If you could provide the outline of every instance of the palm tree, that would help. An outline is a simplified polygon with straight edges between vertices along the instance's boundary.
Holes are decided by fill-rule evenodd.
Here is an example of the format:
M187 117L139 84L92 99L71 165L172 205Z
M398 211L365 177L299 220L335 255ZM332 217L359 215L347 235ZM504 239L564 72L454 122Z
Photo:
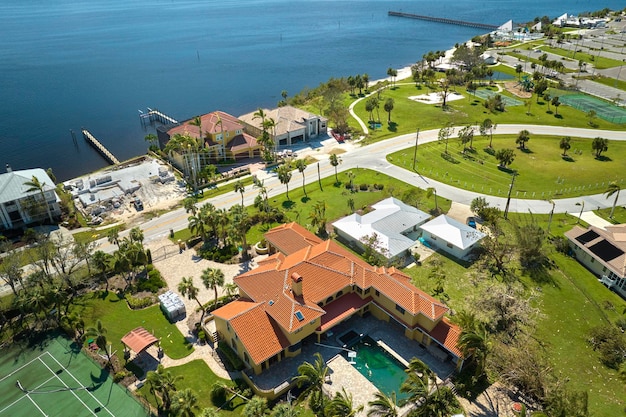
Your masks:
M288 201L290 201L288 191L289 193L289 182L291 179L292 175L290 166L286 164L282 164L284 165L279 166L277 170L278 177L280 182L286 186L286 196Z
M599 137L597 137L593 139L592 144L592 149L595 153L595 158L600 158L602 152L607 151L608 149L608 139L603 138Z
M330 164L334 167L335 171L336 184L337 183L338 183L337 169L338 165L342 163L342 159L336 154L332 153L331 155L330 153L329 160Z
M388 98L385 102L383 107L386 112L388 112L388 123L391 123L391 113L394 108L394 99L392 98Z
M448 155L448 140L451 135L452 135L453 129L452 124L447 122L446 126L441 128L438 133L438 141L440 142L444 142L445 144L445 149L444 153Z
M300 411L295 409L291 404L282 402L275 406L272 411L270 415L272 417L299 417Z
M248 252L247 232L251 229L252 225L250 217L248 216L248 212L241 206L236 205L231 207L230 211L231 217L231 228L232 234L240 240L241 244L242 258L247 260Z
M188 227L191 232L201 237L203 241L206 241L207 235L207 231L208 227L206 215L201 211L196 214L198 215L193 215L188 217Z
M214 309L217 305L218 294L217 290L218 286L220 287L224 285L225 279L224 274L222 270L218 268L207 268L202 272L201 279L206 289L213 289L215 294Z
M515 71L518 75L518 80L521 80L521 75L523 71L523 68L521 64L517 64L515 68Z
M89 337L95 337L95 342L99 349L101 349L105 351L107 358L108 364L111 364L111 360L110 351L108 348L109 343L108 343L106 335L108 330L103 326L101 321L97 319L96 325L90 327L86 329L85 335Z
M197 297L199 292L198 288L194 286L192 277L183 277L181 281L178 285L178 290L183 296L187 296L188 300L194 300L198 303L199 307L202 312L202 315L204 315L204 309L202 304Z
M220 415L219 410L213 407L209 407L202 409L202 410L199 416L200 417L220 417Z
M194 393L189 387L181 391L175 393L173 400L171 408L175 415L181 417L195 417L195 410L199 410L198 401L197 397Z
M92 261L93 265L96 270L100 271L102 280L106 286L105 291L108 292L109 282L108 284L107 273L109 269L111 261L111 255L110 255L100 250L95 252L92 256Z
M305 176L304 172L307 167L307 162L303 159L298 159L296 162L296 166L297 170L301 173L303 182L303 190L306 198L307 196L308 198L305 186Z
M157 148L158 138L157 136L151 133L144 137L144 140L149 143L149 149L152 150L155 148Z
M199 148L203 148L204 146L204 136L202 130L202 121L200 116L195 116L192 121L189 122L190 125L197 126L199 130L199 136L197 140L197 147Z
M196 215L198 208L196 204L196 198L194 197L188 197L183 200L183 206L185 209L186 213L192 212L192 215Z
M571 147L571 143L570 145L571 138L568 136L561 138L559 145L560 149L564 150L563 151L562 156L564 156L564 158L567 154L567 152Z
M227 298L232 298L238 291L238 287L235 283L231 282L223 284L223 289Z
M311 405L315 412L316 411L324 410L324 399L323 386L328 375L329 370L321 354L318 352L314 354L315 360L313 364L306 361L298 367L298 375L293 378L299 387L305 387L305 388L301 395L305 395L311 392Z
M262 417L268 412L268 408L267 399L258 396L254 396L249 400L243 408L242 413L243 417Z
M437 192L435 188L433 187L429 187L427 190L426 197L429 198L434 195L435 205L435 211L438 211L438 207Z
M497 125L491 120L491 119L487 118L481 123L480 128L480 132L482 136L486 136L488 130L490 135L490 139L489 148L492 148L493 132Z
M166 371L163 365L159 364L156 371L149 371L147 375L147 380L150 385L150 391L154 394L159 394L162 402L162 410L168 411L171 405L172 393L176 393L176 382L184 378L181 375L175 376L169 371Z
M368 417L398 417L398 412L396 400L396 394L397 393L393 392L388 396L379 390L375 395L375 399L368 402L369 408L367 414Z
M476 375L482 375L485 370L486 359L489 353L491 347L491 343L489 339L489 334L484 324L475 320L474 325L463 327L458 342L458 347L466 358L472 356L476 362Z
M107 239L110 244L114 244L118 246L118 249L120 249L119 229L116 227L113 228L107 231Z
M561 103L560 104L559 98L558 96L554 96L551 101L552 104L555 108L555 115L558 116L558 107L559 107Z
M529 131L524 129L520 131L517 138L516 139L515 143L519 145L520 149L525 150L526 148L526 142L531 139L530 138L530 133Z
M615 182L610 182L607 189L605 192L606 198L608 198L615 194L615 197L609 217L612 219L614 214L615 209L619 196L621 189L620 185L619 185Z
M244 200L245 186L242 180L237 180L234 185L234 190L237 194L238 191L241 195L241 206L244 207Z
M24 192L28 193L38 191L42 202L45 206L50 223L54 223L51 210L47 201L45 197L44 190L46 183L44 182L42 183L34 174L30 181L24 182L23 185L30 187Z
M317 234L321 235L325 234L326 222L327 222L326 215L326 209L327 207L325 201L318 201L313 207L313 209L309 216L310 221L312 227L317 227Z
M409 394L409 401L415 403L416 406L411 414L416 417L444 417L450 415L455 408L459 405L453 392L447 387L440 387L437 382L437 377L431 369L419 359L413 358L405 372L407 373L407 378L401 386L401 391Z
M363 404L355 408L353 404L353 398L352 394L347 394L344 387L341 392L336 392L334 398L329 402L325 408L325 414L334 417L353 417L364 409Z

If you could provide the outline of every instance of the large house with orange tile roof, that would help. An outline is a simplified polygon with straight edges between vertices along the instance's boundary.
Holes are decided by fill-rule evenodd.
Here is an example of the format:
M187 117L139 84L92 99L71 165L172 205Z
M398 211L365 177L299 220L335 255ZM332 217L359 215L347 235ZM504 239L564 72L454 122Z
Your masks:
M393 320L404 327L405 336L426 346L437 345L458 366L462 365L462 355L457 345L460 329L444 317L449 308L413 285L409 276L394 268L371 266L333 241L323 241L299 225L293 223L272 229L265 236L269 245L279 251L257 264L257 268L235 277L234 281L239 288L240 298L213 312L218 334L257 375L279 361L300 354L303 341L320 342L323 336L335 326L355 315L361 316L368 313L381 320L388 321Z
M244 131L244 126L236 117L221 111L215 111L183 122L173 127L169 126L162 126L157 129L157 134L160 146L162 150L174 136L179 135L188 136L196 141L198 148L203 151L197 153L195 157L204 159L195 163L201 167L211 162L224 159L238 159L259 156L262 146L258 144L256 138ZM186 161L182 153L174 152L173 159L188 176L193 164Z

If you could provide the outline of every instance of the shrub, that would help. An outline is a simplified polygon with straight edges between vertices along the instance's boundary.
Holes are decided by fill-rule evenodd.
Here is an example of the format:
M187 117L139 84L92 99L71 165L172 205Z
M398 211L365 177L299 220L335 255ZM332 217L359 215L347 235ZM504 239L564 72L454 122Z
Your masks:
M367 191L368 189L368 185L363 183L359 185L359 189L362 191Z
M217 262L224 263L228 261L238 254L238 248L234 245L228 245L220 248L215 245L209 244L204 244L198 251L198 255L204 259L211 260Z
M156 269L148 267L148 275L146 279L139 279L137 283L137 292L148 291L153 293L157 293L160 289L166 287L166 283L162 278L160 272Z
M128 293L126 293L124 297L128 304L131 309L140 309L145 308L154 304L154 297L149 297L141 298L135 297Z
M191 248L195 246L202 241L202 238L199 236L195 236L190 238L186 241L186 246L189 248Z
M116 383L121 381L127 377L132 375L132 373L128 371L124 370L123 370L115 373L114 378L114 382L116 382Z
M379 191L384 189L384 184L374 184L374 188Z
M213 405L220 407L225 403L226 399L226 389L221 383L217 382L212 385L210 392L210 398Z
M219 350L223 353L232 368L238 371L244 369L244 364L243 362L230 347L228 344L223 341L219 341L218 346Z

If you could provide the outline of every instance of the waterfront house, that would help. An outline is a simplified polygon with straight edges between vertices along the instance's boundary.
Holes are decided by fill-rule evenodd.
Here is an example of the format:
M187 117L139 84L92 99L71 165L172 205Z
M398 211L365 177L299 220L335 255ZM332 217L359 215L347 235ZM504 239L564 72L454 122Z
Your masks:
M56 193L56 189L54 183L42 168L13 171L7 164L7 172L0 175L0 229L16 229L35 222L47 221L48 215L45 205L47 205L53 218L59 218L61 214L60 199ZM26 191L32 187L24 184L32 181L34 176L43 185L43 201L41 191Z
M466 259L472 251L479 246L480 241L487 235L471 227L442 214L436 218L421 226L423 233L422 237L429 247L441 250L459 259Z
M266 119L273 119L276 125L268 132L274 141L277 147L284 146L290 146L299 142L307 142L312 139L320 137L324 138L327 134L327 119L322 116L310 113L292 106L285 106L272 109L263 109ZM260 136L262 132L262 122L261 118L255 116L256 111L240 116L239 120L244 123L246 132L256 137Z
M604 229L590 225L587 229L577 226L565 233L573 253L578 261L595 274L600 277L600 281L626 299L626 224L608 226Z
M244 125L232 115L221 111L216 111L191 119L187 120L173 127L171 125L161 126L156 130L160 146L163 150L172 138L177 135L187 136L194 140L196 149L190 150L181 149L170 153L170 156L174 163L180 169L188 176L193 174L193 170L199 170L211 163L226 159L235 159L252 158L260 155L261 146L257 142L256 138L244 131Z
M376 234L378 248L381 254L391 261L409 255L409 249L415 245L420 233L419 227L429 219L430 215L404 203L396 198L390 197L371 206L373 211L363 215L356 213L343 218L333 223L334 230L341 239L351 246L361 251L365 250L363 241Z
M449 311L447 306L413 285L409 276L394 268L371 266L332 240L322 241L306 229L292 223L272 230L265 235L268 244L280 251L259 262L257 268L235 277L234 281L239 289L240 298L213 312L217 333L220 339L229 346L255 374L260 374L282 360L299 355L304 343L319 343L322 339L330 336L334 327L352 317L371 315L382 321L393 321L403 328L406 337L419 342L442 359L452 361L459 368L462 364L461 353L457 346L460 329L443 316Z

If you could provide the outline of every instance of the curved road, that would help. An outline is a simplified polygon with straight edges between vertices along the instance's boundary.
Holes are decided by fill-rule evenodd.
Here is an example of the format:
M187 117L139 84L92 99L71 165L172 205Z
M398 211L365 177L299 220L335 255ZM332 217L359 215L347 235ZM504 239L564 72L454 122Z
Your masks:
M421 188L435 187L438 195L457 202L468 204L475 198L479 196L485 197L489 204L503 209L507 199L456 188L391 164L385 159L387 154L413 146L415 142L415 134L411 133L362 147L341 155L344 162L337 167L339 172L357 168L368 168L385 174ZM626 140L626 133L621 131L613 131L564 127L513 124L497 126L497 134L516 134L521 130L526 129L535 134L592 138L600 136L612 140ZM141 224L147 241L167 236L170 229L178 230L187 227L188 214L181 208ZM555 212L579 212L581 207L578 203L584 202L584 207L588 209L606 208L612 206L613 198L608 199L602 194L555 200ZM544 200L520 199L513 198L510 204L509 212L518 212L549 213L553 205ZM241 195L233 191L206 201L220 208L228 208L235 204L241 204ZM276 175L268 175L264 183L268 191L268 196L273 197L285 192L285 186L281 184ZM320 176L325 178L334 175L334 169L326 158L319 161ZM436 141L439 129L420 132L419 144ZM258 189L248 185L244 194L244 204L251 205L258 194ZM316 166L312 164L306 172L306 184L317 182ZM103 238L99 243L102 250L111 251L115 249ZM626 193L622 193L618 201L620 205L626 204ZM590 180L602 181L602 178L594 178ZM294 185L300 183L294 179Z

